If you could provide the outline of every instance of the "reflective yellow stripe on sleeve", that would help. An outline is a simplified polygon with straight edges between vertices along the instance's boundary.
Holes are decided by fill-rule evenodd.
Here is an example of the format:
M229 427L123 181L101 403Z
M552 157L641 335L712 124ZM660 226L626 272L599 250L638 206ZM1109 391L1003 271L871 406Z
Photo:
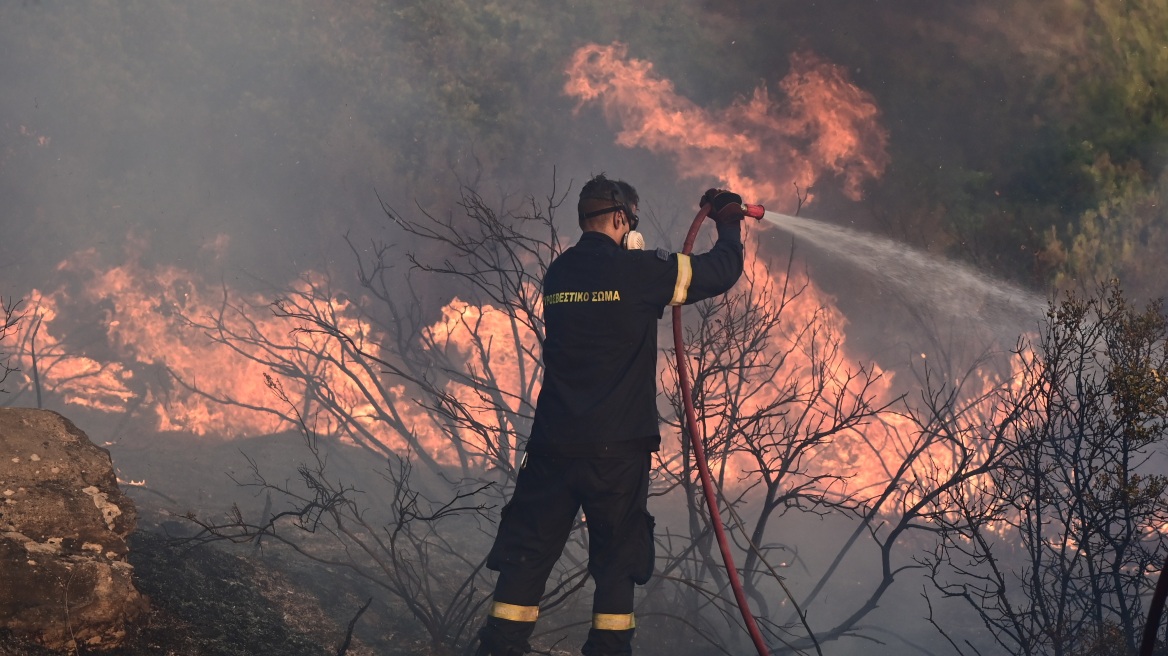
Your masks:
M602 614L598 613L593 615L593 628L599 630L607 630L611 631L626 630L630 630L635 628L635 621L633 613L623 614Z
M491 617L519 622L535 622L539 614L539 606L522 606L493 601L489 613Z
M677 256L678 269L674 292L669 304L675 306L684 304L688 294L688 289L692 279L692 270L690 256L679 252Z

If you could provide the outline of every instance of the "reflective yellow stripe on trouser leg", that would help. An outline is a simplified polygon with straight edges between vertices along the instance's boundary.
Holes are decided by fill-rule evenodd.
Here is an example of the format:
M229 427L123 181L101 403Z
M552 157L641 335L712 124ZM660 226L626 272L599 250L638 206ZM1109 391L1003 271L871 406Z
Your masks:
M493 601L488 614L489 616L501 619L518 622L534 622L538 619L539 610L539 606L522 606Z
M624 630L630 630L635 628L635 621L633 613L623 614L607 614L597 613L593 615L593 628L599 630L619 631Z

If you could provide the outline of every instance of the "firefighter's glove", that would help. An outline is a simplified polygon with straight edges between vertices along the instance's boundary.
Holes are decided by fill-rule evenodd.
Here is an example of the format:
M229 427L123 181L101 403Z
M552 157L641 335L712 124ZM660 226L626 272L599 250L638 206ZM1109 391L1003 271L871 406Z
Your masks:
M712 188L705 192L700 202L701 206L710 205L709 217L719 223L742 220L745 216L744 208L741 196L728 190Z

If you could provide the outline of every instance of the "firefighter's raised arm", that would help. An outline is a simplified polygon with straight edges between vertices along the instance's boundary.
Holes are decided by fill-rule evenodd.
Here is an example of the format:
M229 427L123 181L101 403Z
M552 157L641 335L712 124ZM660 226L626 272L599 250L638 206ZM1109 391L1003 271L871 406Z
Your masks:
M658 257L668 263L667 270L663 272L663 286L671 288L660 298L668 305L687 305L725 293L736 283L743 271L743 247L741 233L741 224L745 214L740 195L721 189L710 189L702 196L701 206L710 205L708 216L715 222L718 237L713 247L705 253L694 255L658 251Z

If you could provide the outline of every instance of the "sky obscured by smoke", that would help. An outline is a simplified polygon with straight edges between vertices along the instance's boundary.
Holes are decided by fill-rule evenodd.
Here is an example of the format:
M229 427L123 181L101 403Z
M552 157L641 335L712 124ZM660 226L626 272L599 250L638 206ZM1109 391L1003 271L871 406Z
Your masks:
M983 95L966 101L991 106L1026 82L1027 60L1012 70L985 71L1009 47L1050 58L1075 41L1049 43L985 7L963 10L917 2L892 7L867 3L733 3L714 13L697 3L661 2L636 8L572 2L559 10L516 1L486 8L461 3L152 3L102 1L78 5L50 2L10 3L0 10L0 193L4 200L0 269L5 295L21 295L31 286L42 286L59 260L89 246L116 260L128 234L149 241L152 258L185 266L249 272L277 283L338 255L338 236L349 230L361 237L380 234L380 212L374 190L402 209L416 201L443 212L459 182L503 195L546 194L555 168L564 183L604 170L643 186L642 196L669 215L689 206L706 181L687 180L682 186L667 160L612 145L617 128L606 124L594 109L575 112L562 87L566 56L584 42L624 41L695 102L715 110L783 77L791 51L805 49L847 69L858 86L876 97L893 140L894 167L906 151L940 162L957 157L953 144L990 148L994 140L966 140L950 129L979 130L966 117L934 112L919 94L946 85L945 78L904 79L912 58L949 59L951 68L921 67L921 75L983 76ZM989 121L993 111L968 111Z
M278 283L330 257L329 247L346 231L375 236L381 215L375 192L398 207L411 209L415 200L440 213L461 182L508 194L547 193L554 165L580 159L557 143L522 143L512 137L539 131L504 124L544 113L564 125L571 104L558 93L561 62L546 61L542 69L555 85L528 89L499 69L509 56L489 53L508 36L483 27L482 43L468 43L466 20L490 17L488 12L457 17L420 3L411 8L381 3L85 3L11 3L0 11L5 56L0 68L0 182L5 208L0 256L7 295L21 295L29 285L43 286L56 263L78 249L93 247L115 259L128 234L148 241L153 258L190 267L223 266L233 271L244 269ZM604 151L611 140L606 133L585 138ZM616 169L603 159L579 166Z
M313 17L308 11L253 10L233 4L101 3L78 5L30 4L7 6L1 29L7 32L3 98L5 222L3 253L7 281L36 284L61 259L81 248L94 247L113 258L129 234L148 241L154 258L194 268L226 263L264 275L286 274L322 259L321 245L349 225L377 213L371 183L388 175L369 154L377 150L355 119L357 98L331 75L315 37Z

